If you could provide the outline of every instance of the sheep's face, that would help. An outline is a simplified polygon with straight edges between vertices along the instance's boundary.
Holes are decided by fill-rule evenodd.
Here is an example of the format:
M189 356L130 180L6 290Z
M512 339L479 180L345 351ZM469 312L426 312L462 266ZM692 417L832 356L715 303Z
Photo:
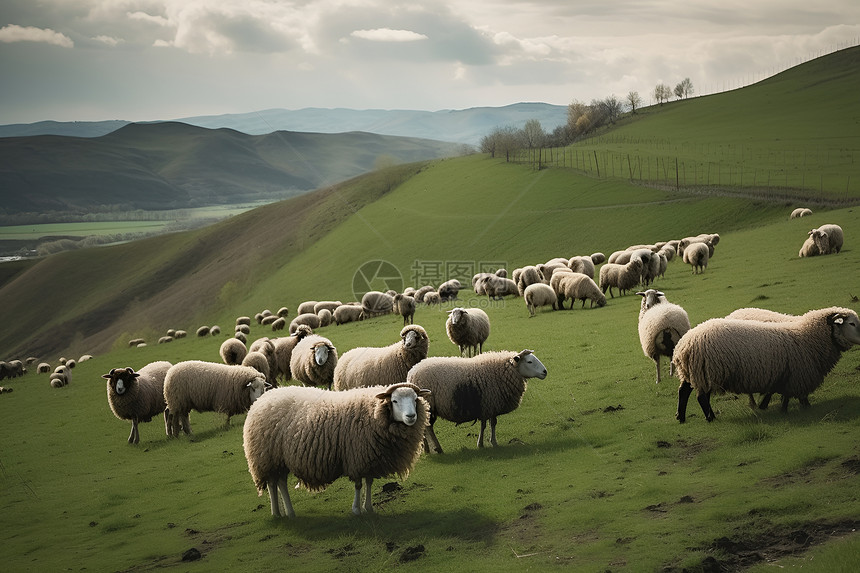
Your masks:
M402 342L405 349L411 349L419 346L423 338L422 334L416 329L410 329L402 335Z
M429 390L419 390L416 392L417 387L410 385L400 385L389 388L386 392L376 395L379 400L390 400L391 406L391 416L394 421L401 422L407 426L411 426L415 424L418 418L417 411L417 402L419 393L422 395L429 394Z
M665 294L655 289L649 289L645 291L635 293L643 297L641 304L641 310L643 311L647 310L660 303L666 301Z
M534 378L545 379L547 375L547 369L535 355L529 350L524 350L512 359L518 371L523 378Z
M330 353L330 348L324 344L320 344L315 347L314 352L314 359L317 365L321 366L325 365L328 360Z
M249 389L250 400L252 404L266 391L267 387L271 387L270 386L263 377L258 377L248 383L246 387Z
M454 309L450 312L450 316L451 324L455 325L459 323L463 318L466 313L464 309L459 307Z
M829 317L828 320L831 325L834 338L840 342L845 341L844 346L850 348L850 346L860 344L860 320L855 312L840 312Z
M110 387L117 395L124 395L135 383L139 373L134 372L132 368L128 367L124 369L112 369L109 373L102 376L103 378L107 379Z

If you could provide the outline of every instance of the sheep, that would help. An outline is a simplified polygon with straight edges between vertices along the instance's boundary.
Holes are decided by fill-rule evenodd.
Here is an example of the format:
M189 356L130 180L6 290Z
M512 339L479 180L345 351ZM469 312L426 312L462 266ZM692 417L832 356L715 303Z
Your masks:
M389 385L403 382L410 368L427 357L429 344L428 336L424 328L419 325L407 325L400 331L400 340L385 347L359 347L351 349L339 357L334 373L333 389L340 390L377 385Z
M685 264L690 264L693 274L703 273L708 266L709 256L708 244L697 242L695 243L690 243L685 249L683 255L683 260Z
M797 208L792 211L790 215L790 219L800 218L806 216L811 215L812 211L807 208Z
M582 308L584 308L586 299L591 301L590 307L592 308L596 302L599 307L606 306L606 300L605 295L591 278L584 274L576 273L572 272L562 276L557 283L557 288L555 291L558 297L559 309L564 309L564 301L569 298L571 301L570 309L573 309L575 300L582 300Z
M689 245L699 243L705 244L708 248L708 254L709 258L714 256L715 247L719 242L720 238L718 234L702 234L695 236L687 237L679 241L676 248L677 254L683 257L685 251Z
M320 321L320 327L325 327L330 325L333 319L332 312L327 308L322 308L318 311L317 315ZM278 320L283 320L282 318Z
M205 326L201 326L197 329L196 334L199 337L204 337L209 335L210 331L210 327L203 325Z
M247 326L250 326L251 322L251 318L247 316L241 316L236 318L235 325L238 326L243 325Z
M413 323L416 307L416 303L414 298L410 296L406 296L399 293L394 296L394 307L397 313L403 317L403 326Z
M364 318L368 318L391 313L393 309L394 297L385 293L378 291L369 291L362 296L361 304ZM416 292L415 302L422 301L418 297Z
M442 301L454 300L457 299L459 290L463 287L458 279L451 279L439 285L437 291Z
M240 341L244 344L248 343L247 342L247 336L245 333L241 332L236 332L233 337Z
M414 297L417 303L423 303L425 295L430 292L436 292L436 288L430 285L426 285L421 287L415 292Z
M264 326L268 326L272 325L281 318L273 314L270 314L265 316L261 319L260 324Z
M166 361L158 361L146 365L136 372L131 367L111 369L109 373L101 376L106 379L107 395L108 403L111 410L118 419L131 421L132 428L128 440L128 444L138 444L140 439L138 426L140 422L149 422L155 417L164 412L166 405L164 397L163 388L165 377L172 364Z
M362 307L355 305L346 304L338 307L333 314L333 319L336 325L363 320Z
M311 313L303 313L293 318L289 326L289 333L294 334L300 325L306 325L312 329L316 329L320 328L320 319L318 315Z
M179 339L187 337L187 332L184 330L176 330L174 337L175 339Z
M643 297L641 304L638 322L638 331L641 346L644 354L655 362L657 374L656 379L657 384L661 382L660 356L667 356L670 360L670 375L672 375L672 358L675 347L680 339L690 328L690 321L687 313L681 306L667 301L665 294L653 288L636 294Z
M277 317L271 324L272 331L278 331L283 330L286 326L286 321L284 317Z
M145 339L141 338L136 338L128 341L128 347L136 347L140 345L141 344L145 343Z
M70 384L72 379L71 370L67 365L59 365L49 377L49 382L52 387L56 388L63 387Z
M201 412L218 412L226 415L225 426L229 426L231 416L246 412L253 402L263 394L268 386L262 374L252 367L228 365L218 363L190 360L175 364L168 370L164 382L164 397L166 402L165 417L165 429L168 437L178 437L180 428L187 434L192 433L189 421L189 414L192 409Z
M492 275L484 280L484 293L491 299L501 299L508 295L519 296L518 286L513 280Z
M289 315L289 311L288 307L284 306L285 307L280 307L276 314L280 317L285 318Z
M235 338L228 338L220 345L219 354L223 362L228 365L238 365L242 363L248 352L247 348L243 342Z
M517 281L517 286L520 296L523 296L526 288L532 284L543 282L544 277L536 266L527 266L522 268Z
M501 268L496 270L494 274L499 277L503 278L507 278L508 273L506 268Z
M333 384L334 373L338 360L337 351L331 341L313 333L304 337L295 344L290 357L290 371L292 377L306 385L317 386L326 386L329 390Z
M599 273L599 286L604 295L608 289L612 298L614 298L612 291L613 286L619 290L620 297L638 284L640 280L640 276L643 265L643 261L638 258L634 258L624 265L612 263L607 263L602 266Z
M820 251L818 246L815 242L814 238L810 234L806 239L801 247L799 251L798 256L802 258L816 256L820 255Z
M676 345L673 362L680 381L676 419L685 423L687 399L694 388L697 392L697 399L708 422L715 418L710 402L712 392L782 394L782 411L786 413L790 398L797 397L803 407L809 406L808 395L816 389L841 357L841 353L860 343L860 319L855 311L846 308L830 307L810 311L794 320L778 322L716 318L705 321L686 333Z
M450 311L446 323L446 332L452 343L458 346L462 356L467 351L470 357L482 352L482 346L490 334L490 323L488 315L482 309L456 307Z
M552 287L543 283L536 283L528 286L523 293L527 308L530 314L530 318L535 316L536 307L552 305L553 310L558 310L558 297Z
M315 304L313 310L313 314L319 314L321 309L326 309L330 312L332 312L339 306L344 303L340 301L320 301Z
M37 368L37 372L40 373L47 373L51 372L51 367L49 363L48 363L43 362L38 364Z
M594 265L598 265L603 263L606 262L606 257L604 253L600 252L596 252L592 254L591 253L590 259L591 258Z
M248 325L242 324L240 325L236 325L235 328L235 332L240 332L246 335L250 334L250 328Z
M280 337L260 344L259 350L268 358L270 371L269 381L274 384L278 378L282 376L286 382L292 378L292 374L290 364L293 350L298 342L307 336L313 334L312 329L306 325L299 325L295 333L286 337Z
M310 300L312 301L305 301L298 305L296 313L299 315L309 313L314 313L314 308L318 301Z
M472 358L456 357L431 357L420 362L409 371L406 382L430 390L430 420L425 432L425 451L442 453L442 449L435 434L433 426L436 419L441 418L458 424L480 420L481 427L477 442L478 449L483 447L486 422L490 422L490 444L497 447L496 431L497 417L515 410L519 405L525 392L527 378L545 379L548 371L531 350L523 350L519 353L508 351L488 352Z
M355 483L355 494L351 510L353 514L372 513L371 487L374 479L394 474L405 480L418 459L428 418L427 391L404 383L388 386L376 386L340 392L330 392L316 388L286 387L267 392L250 408L243 430L243 446L250 473L260 496L268 488L272 516L283 517L278 494L282 496L286 517L295 517L289 494L287 480L290 472L298 478L298 485L310 491L322 491L339 477L345 476ZM363 504L361 494L362 484L365 488Z
M212 337L219 335L221 332L221 327L217 325L212 325L210 329L210 333Z
M589 278L594 279L595 273L595 265L591 258L587 256L575 256L568 260L568 267L575 272L587 275Z
M274 381L271 377L271 370L268 357L267 355L260 351L253 351L247 353L241 363L242 366L249 366L255 369L263 375L267 382L274 385Z
M831 224L826 224L810 231L809 234L813 239L821 254L824 255L840 252L843 245L843 230L839 225Z
M437 305L441 303L442 299L441 295L437 292L429 292L424 295L424 304L429 305Z

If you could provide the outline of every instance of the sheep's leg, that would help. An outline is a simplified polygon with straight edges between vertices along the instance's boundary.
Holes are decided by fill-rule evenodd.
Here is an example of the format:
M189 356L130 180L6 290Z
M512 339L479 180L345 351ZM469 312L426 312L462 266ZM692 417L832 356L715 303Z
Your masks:
M496 438L496 429L497 417L493 416L490 420L491 438L490 442L494 448L498 445Z
M372 503L371 492L371 488L373 481L373 477L366 477L365 480L365 499L364 508L366 513L374 513Z
M360 501L361 497L362 481L359 477L354 483L355 489L354 500L352 506L352 513L356 515L361 515L361 510Z
M659 353L656 357L655 357L653 357L656 367L656 384L659 384L661 381L660 359Z
M277 489L279 490L284 503L287 517L295 517L295 512L294 512L289 493L287 478L288 474L284 474L279 477L277 484Z
M425 428L425 432L424 436L426 451L433 453L444 453L435 434L434 427L434 423L435 419L432 419L429 425Z
M486 426L486 420L482 419L481 422L480 430L477 442L477 448L484 448L484 434Z
M808 396L804 396L799 398L800 406L804 408L810 407L811 405L808 399Z
M271 513L273 517L282 517L278 495L279 481L279 477L276 471L274 471L269 474L266 484L270 499L270 503Z
M783 413L787 413L790 399L790 397L786 395L782 395L782 399L781 410Z
M697 399L703 411L706 420L710 422L714 420L715 416L710 404L710 392L697 392Z
M692 391L692 387L688 382L682 381L678 390L678 405L676 414L676 418L680 423L684 423L686 419L686 410L688 399Z
M750 393L749 395L748 393L748 400L750 408L755 409L757 406L755 399L754 394Z
M184 433L188 435L192 434L189 418L189 413L187 412L181 415L181 425ZM177 427L176 432L178 436L178 429Z
M765 394L758 406L758 408L762 410L766 410L773 395L773 393L769 393Z
M167 436L170 437L171 435L171 416L169 408L165 408L164 412L164 416L165 430Z
M134 444L138 443L139 439L138 435L137 418L133 418L131 422L131 432L128 439L128 444Z

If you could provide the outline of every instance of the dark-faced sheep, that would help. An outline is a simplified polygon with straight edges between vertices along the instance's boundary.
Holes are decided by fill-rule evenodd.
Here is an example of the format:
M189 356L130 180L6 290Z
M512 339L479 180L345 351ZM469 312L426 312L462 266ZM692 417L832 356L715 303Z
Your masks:
M660 357L665 356L670 358L670 376L672 372L672 359L676 345L680 339L690 328L689 318L685 310L678 305L667 301L663 292L652 289L636 293L643 297L640 308L638 327L640 342L644 354L655 362L656 368L656 383L661 382Z
M118 419L131 421L132 428L127 441L131 444L138 444L140 439L138 424L142 422L149 422L155 417L163 413L166 407L163 390L164 381L168 370L172 366L170 362L164 361L149 363L136 372L131 367L111 369L109 373L101 376L107 380L107 396L110 409Z
M446 332L451 342L458 346L461 355L467 352L469 356L481 353L483 344L490 334L490 323L488 315L483 310L476 308L467 308L458 307L450 310L446 325Z

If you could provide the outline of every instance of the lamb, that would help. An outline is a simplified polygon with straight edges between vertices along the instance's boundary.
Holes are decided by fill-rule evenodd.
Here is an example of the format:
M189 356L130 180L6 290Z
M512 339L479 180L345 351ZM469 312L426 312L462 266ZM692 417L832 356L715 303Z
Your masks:
M690 264L692 269L693 274L703 273L708 264L709 258L708 244L696 242L697 243L690 243L685 249L683 255L683 260L685 264Z
M619 290L620 297L639 283L641 272L643 265L643 261L638 258L634 258L624 265L612 263L607 263L602 266L599 273L599 285L604 295L608 289L612 298L614 298L612 291L613 286Z
M364 318L368 318L391 313L393 309L394 297L385 293L378 291L369 291L362 296L361 304ZM420 303L421 299L416 294L415 300Z
M806 238L799 252L798 256L802 258L807 257L817 256L821 254L818 246L815 242L814 238L811 235Z
M138 426L139 422L149 422L155 417L164 412L166 407L163 390L164 381L168 370L173 364L166 361L158 361L146 365L136 372L131 367L111 369L109 373L101 376L107 380L107 399L111 410L118 419L131 421L132 428L128 440L128 444L138 444L140 439Z
M295 317L291 322L289 326L289 333L292 334L296 332L300 325L305 325L313 329L319 329L321 324L319 316L313 313L302 313Z
M446 332L451 342L458 346L461 355L468 351L469 356L482 353L482 346L490 334L490 323L488 315L482 309L456 307L449 312L449 316L446 322Z
M673 361L680 380L676 418L682 424L686 418L686 403L694 387L706 420L712 421L715 416L709 402L712 392L782 394L782 411L787 411L790 398L797 397L803 407L809 406L808 395L815 390L838 361L842 353L860 342L860 319L855 311L845 308L831 307L810 311L794 320L783 322L768 322L719 318L707 320L689 331L676 345Z
M360 347L349 350L340 357L334 372L334 390L340 390L377 385L387 386L405 381L410 368L427 357L429 344L428 336L424 328L418 325L404 326L400 333L400 340L386 347Z
M552 287L543 283L536 283L528 286L524 292L524 298L531 317L534 317L536 308L542 306L552 306L553 310L558 310L558 297Z
M568 264L569 267L572 271L586 275L590 278L594 280L595 272L595 266L591 257L585 256L576 256L569 259Z
M165 428L168 437L178 437L180 428L187 434L192 433L189 421L189 414L192 409L201 412L219 412L226 415L226 425L229 425L231 416L247 412L252 403L264 393L268 386L262 374L252 367L246 366L234 366L217 363L192 360L176 363L168 370L164 382L164 397L167 405L165 411Z
M457 299L458 294L462 286L459 280L455 279L451 279L439 285L437 291L442 301L454 300Z
M542 282L544 278L536 266L527 266L522 268L517 281L517 286L520 296L524 296L524 291L529 285Z
M329 390L333 384L334 373L338 360L337 351L331 341L318 335L313 334L306 336L296 343L292 351L290 361L290 370L292 377L306 385L317 386L326 386Z
M406 296L399 293L394 296L394 307L397 313L403 317L403 322L404 326L413 323L414 316L416 308L416 303L414 298L410 296Z
M283 498L286 517L295 517L288 490L288 477L291 472L298 478L298 485L310 491L322 491L339 477L345 476L355 483L355 493L352 509L353 514L372 513L371 487L374 479L394 474L405 480L418 459L428 417L427 392L409 384L378 386L331 393L317 388L285 387L268 392L252 406L244 425L243 446L250 473L260 496L268 488L272 516L283 517L278 492ZM365 488L363 504L361 498L362 481Z
M431 357L420 362L409 371L406 382L430 390L430 421L425 433L425 451L443 452L434 431L434 423L437 417L458 423L481 420L481 427L476 447L483 448L486 421L490 422L490 444L497 447L496 432L497 417L515 410L519 405L525 392L527 378L545 379L548 371L531 350L524 350L518 353L509 351L489 352L472 358L456 357Z
M564 301L569 298L571 302L570 308L573 309L575 300L582 300L582 305L583 309L586 300L590 300L592 309L595 303L595 301L600 308L606 305L605 295L591 278L584 274L573 272L561 276L561 277L556 283L557 286L555 292L558 298L559 309L564 309Z
M238 365L242 363L248 352L247 348L243 342L235 338L228 338L220 345L219 354L223 362L228 365Z
M657 384L661 382L660 356L667 356L670 360L670 375L672 375L672 357L676 346L681 337L690 329L690 322L687 313L681 306L667 301L664 293L654 289L649 289L643 292L637 292L642 298L638 323L638 328L640 343L644 354L655 362L657 374L656 379Z
M333 314L333 319L336 325L345 324L351 322L359 321L363 319L362 310L362 306L346 304L338 307Z
M810 231L809 234L813 239L821 254L824 255L840 252L843 245L844 236L842 228L838 225L832 224L826 224Z

